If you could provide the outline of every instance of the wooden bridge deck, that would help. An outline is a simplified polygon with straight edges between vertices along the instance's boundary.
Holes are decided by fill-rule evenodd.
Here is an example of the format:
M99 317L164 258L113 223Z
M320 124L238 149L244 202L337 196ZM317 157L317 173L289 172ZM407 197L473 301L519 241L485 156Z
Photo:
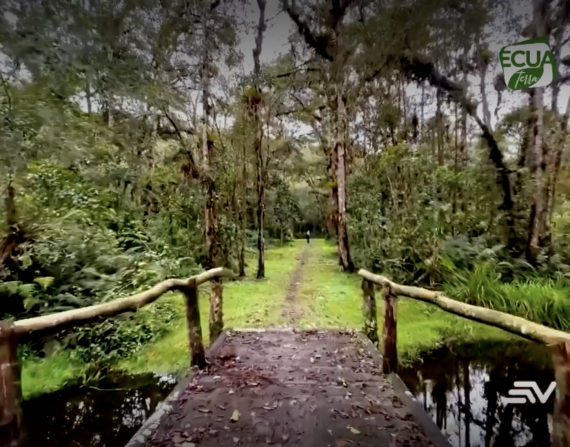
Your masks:
M277 446L294 445L298 447L329 446L333 447L366 446L384 447L407 446L433 446L439 444L428 437L409 407L403 404L387 377L379 372L381 367L377 354L373 355L366 340L361 335L344 332L293 331L227 332L210 357L211 364L208 370L197 372L178 388L167 404L147 422L129 443L127 447L172 447Z

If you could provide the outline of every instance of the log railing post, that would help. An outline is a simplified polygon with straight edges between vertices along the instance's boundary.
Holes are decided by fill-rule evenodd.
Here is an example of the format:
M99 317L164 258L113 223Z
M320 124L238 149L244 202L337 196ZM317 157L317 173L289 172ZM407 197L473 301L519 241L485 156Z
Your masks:
M189 341L190 354L191 362L191 366L196 366L201 369L207 366L201 328L200 314L199 309L197 287L187 287L182 290L185 297L186 308L187 326Z
M552 447L570 447L570 342L567 341L554 346L553 364L554 364L556 383L556 400L553 417L553 440Z
M17 356L17 338L12 321L0 321L0 446L16 447L21 444L22 436L23 432L22 427L21 394L20 375L20 367Z
M364 333L373 343L378 349L379 345L377 315L377 308L374 290L375 284L363 278L362 285L364 304Z
M384 298L384 325L383 340L384 344L383 357L383 373L387 374L392 372L396 372L398 364L397 347L397 302L396 297L392 292L389 284L385 282L382 286L382 294Z

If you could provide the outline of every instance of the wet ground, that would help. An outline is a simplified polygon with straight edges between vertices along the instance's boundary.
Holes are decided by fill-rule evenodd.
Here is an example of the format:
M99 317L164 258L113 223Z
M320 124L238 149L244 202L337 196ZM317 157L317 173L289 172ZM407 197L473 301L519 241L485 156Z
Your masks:
M513 386L514 381L535 381L543 393L554 380L551 356L547 346L529 342L512 343L491 341L487 342L463 343L456 341L433 352L422 361L400 371L400 376L449 440L454 447L546 447L550 445L551 422L555 393L543 404L537 399L535 403L515 404L503 404L502 399Z
M150 375L109 378L93 387L71 387L59 392L49 394L24 402L23 408L27 437L26 447L123 447L176 384L176 376Z
M301 447L325 446L428 447L432 445L409 411L401 402L385 377L379 374L380 365L368 352L360 337L348 333L283 332L239 333L229 335L220 350L221 358L217 358L208 372L197 374L182 393L181 397L156 430L140 438L140 444L148 447L169 446L199 447L290 445Z

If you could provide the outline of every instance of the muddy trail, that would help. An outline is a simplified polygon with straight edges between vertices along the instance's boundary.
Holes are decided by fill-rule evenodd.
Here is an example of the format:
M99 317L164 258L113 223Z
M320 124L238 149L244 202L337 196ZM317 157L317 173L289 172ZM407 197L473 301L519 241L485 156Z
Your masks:
M372 355L361 335L347 332L329 332L286 330L239 332L227 334L217 355L213 357L209 370L195 374L180 393L177 400L154 428L143 429L127 447L157 447L176 446L191 447L248 446L253 447L294 445L298 447L329 446L390 447L394 446L425 447L434 446L423 430L392 388L386 376L379 374L380 366L377 358Z
M285 305L283 312L283 316L290 326L294 326L299 317L299 311L297 305L297 293L302 282L308 260L310 255L311 245L307 244L299 257L297 266L291 277L286 296Z

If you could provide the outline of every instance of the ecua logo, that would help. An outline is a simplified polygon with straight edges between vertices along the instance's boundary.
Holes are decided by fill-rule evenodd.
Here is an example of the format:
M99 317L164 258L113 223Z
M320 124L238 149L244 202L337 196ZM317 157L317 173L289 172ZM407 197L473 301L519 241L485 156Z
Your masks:
M550 85L556 76L558 75L554 58L549 43L549 38L545 36L524 41L502 48L499 55L506 83L511 90L518 90L528 88L544 87Z

